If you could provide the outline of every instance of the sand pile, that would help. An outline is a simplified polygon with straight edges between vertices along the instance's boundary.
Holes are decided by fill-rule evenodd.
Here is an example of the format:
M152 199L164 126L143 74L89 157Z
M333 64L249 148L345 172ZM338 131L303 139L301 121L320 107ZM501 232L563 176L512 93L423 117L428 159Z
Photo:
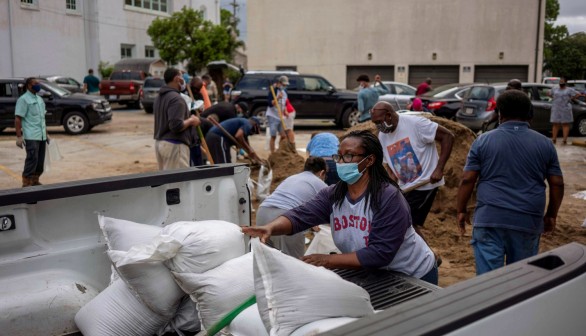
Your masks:
M268 160L273 172L273 178L271 186L271 192L274 191L281 182L288 177L302 172L304 167L305 159L294 150L292 150L284 138L280 143L277 150L269 156Z

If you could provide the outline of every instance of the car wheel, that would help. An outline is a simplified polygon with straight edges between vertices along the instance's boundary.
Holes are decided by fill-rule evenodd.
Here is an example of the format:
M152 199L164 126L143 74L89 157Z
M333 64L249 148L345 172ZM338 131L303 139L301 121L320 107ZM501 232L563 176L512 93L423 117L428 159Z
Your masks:
M342 118L342 126L345 128L349 128L355 126L359 124L360 113L357 109L351 108L349 108L345 110L345 111Z
M586 116L581 116L575 123L575 129L576 133L580 136L586 136Z
M267 107L258 107L253 111L252 116L258 117L261 121L260 128L264 131L268 126L268 122L266 114Z
M74 134L75 135L84 133L89 130L89 120L85 115L80 112L69 112L65 117L63 122L63 126L66 132L70 134Z
M149 114L152 114L153 112L153 107L144 107L145 112Z
M4 127L0 127L0 133L1 133L7 128Z

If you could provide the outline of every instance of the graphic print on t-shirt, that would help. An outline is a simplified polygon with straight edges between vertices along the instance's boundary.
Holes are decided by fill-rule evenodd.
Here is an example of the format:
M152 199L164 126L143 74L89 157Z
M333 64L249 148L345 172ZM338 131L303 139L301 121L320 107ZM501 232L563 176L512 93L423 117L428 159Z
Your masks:
M415 180L422 175L422 167L415 153L408 137L398 141L391 145L387 146L387 150L391 161L391 165L394 172L400 181L404 184L411 182Z

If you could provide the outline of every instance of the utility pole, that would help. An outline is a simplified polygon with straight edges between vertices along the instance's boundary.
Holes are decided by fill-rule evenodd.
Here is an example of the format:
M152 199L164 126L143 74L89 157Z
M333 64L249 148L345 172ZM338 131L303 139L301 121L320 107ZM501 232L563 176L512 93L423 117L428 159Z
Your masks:
M230 2L230 6L234 7L233 8L233 17L236 18L236 13L237 9L240 5L238 4L236 0L233 0L231 4Z
M231 22L232 20L232 26L234 30L235 32L236 30L236 29L238 21L236 15L237 10L240 6L237 2L236 0L232 0L232 1L229 5L233 7L233 16Z

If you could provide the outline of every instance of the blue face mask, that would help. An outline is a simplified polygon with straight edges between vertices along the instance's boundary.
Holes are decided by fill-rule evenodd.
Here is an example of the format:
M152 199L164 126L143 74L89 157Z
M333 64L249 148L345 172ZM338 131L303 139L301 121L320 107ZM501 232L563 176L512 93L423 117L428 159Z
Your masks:
M39 84L34 84L36 85L32 85L32 90L35 92L39 92L41 89L41 85Z
M361 172L358 170L358 165L367 158L366 157L358 163L336 163L336 168L339 178L350 185L355 183L362 177L363 173L366 168Z

